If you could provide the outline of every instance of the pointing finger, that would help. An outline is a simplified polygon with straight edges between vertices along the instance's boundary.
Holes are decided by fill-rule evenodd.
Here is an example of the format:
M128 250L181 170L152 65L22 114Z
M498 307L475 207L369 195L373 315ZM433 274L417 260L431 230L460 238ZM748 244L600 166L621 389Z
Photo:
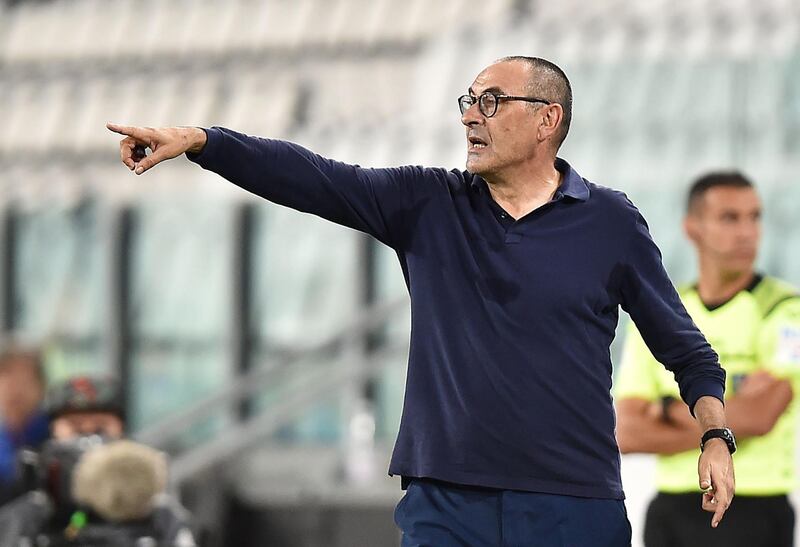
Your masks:
M714 528L718 527L721 520L729 505L727 502L719 501L716 504L717 508L712 518L711 526Z
M150 137L147 129L141 127L127 126L111 123L107 123L106 127L113 132L131 137L140 141L145 141Z
M718 490L703 493L702 501L702 508L707 511L714 513L711 520L711 528L717 528L725 513L730 506L731 502L731 496L726 488L722 487Z
M728 490L723 486L720 487L715 494L714 500L716 508L715 509L711 524L712 528L716 528L722 519L724 514L730 505L731 499Z

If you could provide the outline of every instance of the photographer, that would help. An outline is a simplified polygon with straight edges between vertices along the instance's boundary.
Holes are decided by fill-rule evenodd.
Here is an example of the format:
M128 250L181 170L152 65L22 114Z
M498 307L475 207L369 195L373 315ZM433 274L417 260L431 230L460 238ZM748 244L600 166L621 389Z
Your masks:
M119 403L121 399L117 382L111 378L91 377L75 377L57 386L48 393L47 406L51 419L51 436L39 454L28 453L24 459L32 490L0 509L0 547L117 546L194 547L195 542L187 524L188 514L164 493L167 471L163 455L148 447L122 439L125 432L125 414Z

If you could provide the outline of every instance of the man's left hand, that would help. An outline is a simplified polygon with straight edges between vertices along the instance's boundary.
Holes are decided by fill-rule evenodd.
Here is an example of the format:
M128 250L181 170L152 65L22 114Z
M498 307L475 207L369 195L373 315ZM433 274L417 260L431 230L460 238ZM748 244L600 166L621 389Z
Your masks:
M732 458L726 443L721 439L711 439L705 443L705 448L700 457L698 465L698 470L700 487L703 491L702 508L707 511L714 513L711 523L712 528L716 528L730 505L734 495L735 487L735 479Z

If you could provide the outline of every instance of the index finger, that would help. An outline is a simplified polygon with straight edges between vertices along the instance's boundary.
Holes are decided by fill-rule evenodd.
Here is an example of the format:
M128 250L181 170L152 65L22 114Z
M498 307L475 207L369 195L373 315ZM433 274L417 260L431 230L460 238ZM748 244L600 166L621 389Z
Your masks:
M111 123L110 122L106 124L106 128L116 133L132 137L139 140L146 140L148 136L145 128L140 127L128 126Z
M724 514L729 507L731 502L729 494L725 487L720 487L715 493L715 498L717 507L712 518L712 522L711 524L712 528L716 528L722 519Z

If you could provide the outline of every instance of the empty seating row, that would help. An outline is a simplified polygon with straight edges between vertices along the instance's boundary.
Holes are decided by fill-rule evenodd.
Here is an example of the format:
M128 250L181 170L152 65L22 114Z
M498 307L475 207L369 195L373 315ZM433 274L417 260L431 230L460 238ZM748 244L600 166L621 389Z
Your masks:
M24 3L14 8L0 8L0 17L8 22L0 27L0 59L10 63L43 63L61 61L120 60L134 58L224 56L234 53L261 53L270 49L285 53L295 50L322 50L404 45L414 46L444 29L464 24L484 24L505 14L510 0L492 1L479 10L465 0L408 0L401 4L388 0L179 0L167 2L156 0L59 0L48 3Z

